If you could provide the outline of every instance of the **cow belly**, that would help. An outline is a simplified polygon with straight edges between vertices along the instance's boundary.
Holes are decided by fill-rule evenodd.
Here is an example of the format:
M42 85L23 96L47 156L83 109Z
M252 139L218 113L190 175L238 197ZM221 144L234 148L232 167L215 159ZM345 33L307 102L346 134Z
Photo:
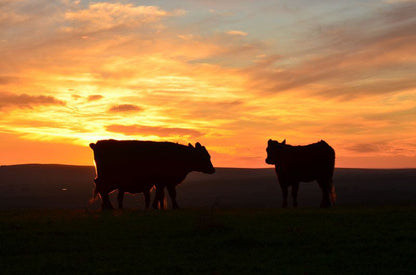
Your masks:
M145 191L150 189L154 185L162 184L163 185L178 185L183 181L187 174L176 175L178 174L162 173L162 172L157 176L153 174L151 175L142 174L141 176L134 179L128 179L120 182L120 188L127 192L133 193L137 193Z
M331 177L331 168L325 163L302 163L302 165L295 165L285 168L287 169L282 169L281 173L285 174L284 178L291 182L308 182L321 179L326 179Z
M152 181L144 179L126 179L124 180L120 179L119 184L119 189L125 192L134 193L140 193L151 189L151 187L155 184Z
M131 193L133 194L137 193L141 193L150 190L152 188L153 184L148 184L146 185L136 185L120 186L120 188L119 189L125 192Z

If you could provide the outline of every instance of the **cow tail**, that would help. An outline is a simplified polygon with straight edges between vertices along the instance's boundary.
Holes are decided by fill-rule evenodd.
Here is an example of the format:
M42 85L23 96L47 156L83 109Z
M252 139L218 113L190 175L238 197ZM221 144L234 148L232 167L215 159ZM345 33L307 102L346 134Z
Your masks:
M330 185L330 191L329 189L330 199L332 204L335 205L337 195L336 194L335 187L331 178Z
M330 182L329 188L330 186L329 195L330 193L330 198L332 205L335 205L337 195L336 194L335 187L333 183L333 178L335 163L335 152L332 147L331 150L332 156L331 169L332 167L331 171Z

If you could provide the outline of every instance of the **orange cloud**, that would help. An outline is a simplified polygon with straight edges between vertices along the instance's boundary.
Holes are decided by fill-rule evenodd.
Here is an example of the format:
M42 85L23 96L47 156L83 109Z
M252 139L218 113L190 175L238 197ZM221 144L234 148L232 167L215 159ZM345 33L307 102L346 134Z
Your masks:
M143 108L140 107L135 105L129 104L123 104L119 105L115 105L110 107L109 112L124 112L139 111L143 111Z
M104 97L101 95L89 95L87 100L90 101L94 101L102 99Z
M198 137L204 134L192 129L181 128L159 127L139 125L109 125L105 128L111 132L117 132L122 133L128 135L153 136L165 137L174 136L178 136L176 135L183 136Z
M177 10L173 12L168 12L163 10L156 6L136 6L132 4L110 3L103 2L99 3L93 3L89 5L88 9L70 11L66 12L65 17L67 20L76 22L81 29L88 32L112 28L123 25L131 27L144 23L149 23L160 20L160 18L167 16L183 15L185 12L182 10ZM66 30L72 30L71 28Z
M41 95L37 96L33 96L26 94L21 94L17 95L9 93L0 93L0 110L4 108L9 107L26 108L33 109L33 107L41 105L66 105L63 101L57 99L51 96L45 96Z
M230 35L243 36L247 36L248 34L248 33L241 31L235 30L232 30L225 32Z

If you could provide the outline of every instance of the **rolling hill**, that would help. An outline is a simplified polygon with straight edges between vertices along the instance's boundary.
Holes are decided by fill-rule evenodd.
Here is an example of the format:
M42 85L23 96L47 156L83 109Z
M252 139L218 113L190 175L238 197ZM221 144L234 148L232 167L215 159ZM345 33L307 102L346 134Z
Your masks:
M91 197L95 172L94 167L86 166L29 164L25 165L0 166L0 209L27 208L99 208L99 200L88 207L88 201ZM281 193L274 170L270 169L217 168L217 173L210 175L194 172L189 174L185 181L178 187L178 204L184 208L270 208L281 207ZM338 197L336 205L369 205L414 204L416 200L416 169L349 169L339 168L335 170L334 181ZM301 184L299 192L299 207L318 207L320 202L320 190L316 182ZM144 208L144 202L142 194L132 195L127 194L125 198L125 208ZM112 203L116 206L115 194L112 194Z

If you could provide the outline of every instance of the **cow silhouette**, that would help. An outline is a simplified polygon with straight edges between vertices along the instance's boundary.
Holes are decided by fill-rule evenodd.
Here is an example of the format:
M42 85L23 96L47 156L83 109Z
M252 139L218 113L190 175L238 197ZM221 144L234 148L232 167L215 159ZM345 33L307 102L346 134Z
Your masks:
M101 140L96 143L91 143L90 146L93 149L96 168L95 186L93 192L94 199L100 194L102 202L102 209L113 209L108 194L118 189L118 200L119 208L123 208L123 198L125 192L133 193L143 193L145 198L145 207L148 208L150 203L150 192L155 185L156 189L156 195L152 205L156 210L160 203L160 208L164 208L164 189L167 188L172 204L172 208L179 208L176 199L176 186L184 180L189 172L196 171L211 174L216 171L211 162L210 156L206 148L199 143L196 143L195 147L190 144L187 146L169 142L142 141L132 140L123 141L117 140Z
M297 208L297 196L300 182L308 182L316 180L321 188L322 196L321 207L330 207L331 203L335 203L336 197L335 188L332 181L335 161L335 153L334 149L322 140L316 143L304 146L293 146L286 144L286 140L280 143L270 139L268 142L266 164L275 165L275 169L282 192L283 200L282 207L286 209L287 205L288 187L292 187L293 206Z

